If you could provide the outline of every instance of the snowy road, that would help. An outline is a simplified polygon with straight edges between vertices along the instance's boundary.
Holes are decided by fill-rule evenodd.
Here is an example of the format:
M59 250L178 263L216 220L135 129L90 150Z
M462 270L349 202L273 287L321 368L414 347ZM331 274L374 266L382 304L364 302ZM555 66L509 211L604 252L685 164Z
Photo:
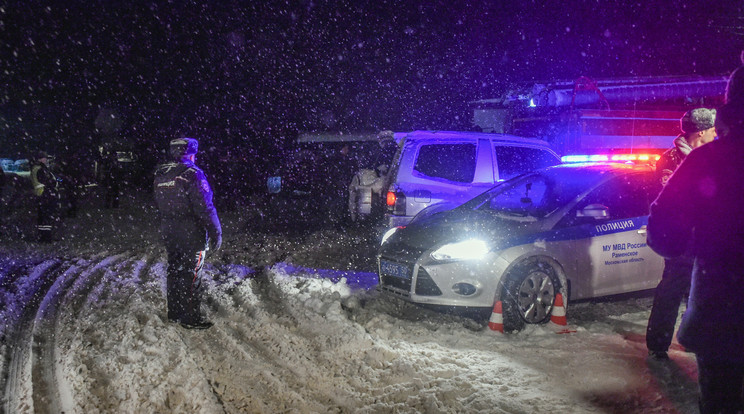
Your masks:
M489 331L483 322L430 312L378 294L375 290L353 289L349 284L317 278L321 271L288 272L287 263L322 269L370 271L363 234L327 229L299 236L245 232L246 214L225 214L226 248L207 261L208 313L215 326L207 331L189 331L166 321L164 296L165 256L157 245L141 243L152 235L151 214L132 207L124 214L93 210L83 219L68 220L67 229L75 235L47 249L22 241L0 245L0 314L2 411L9 413L91 413L95 412L308 413L554 413L696 413L696 376L694 358L675 347L668 364L647 361L643 334L652 298L646 297L570 305L568 316L575 334L557 336L548 327L534 327L509 337ZM119 220L124 233L91 237ZM90 229L83 223L97 223Z

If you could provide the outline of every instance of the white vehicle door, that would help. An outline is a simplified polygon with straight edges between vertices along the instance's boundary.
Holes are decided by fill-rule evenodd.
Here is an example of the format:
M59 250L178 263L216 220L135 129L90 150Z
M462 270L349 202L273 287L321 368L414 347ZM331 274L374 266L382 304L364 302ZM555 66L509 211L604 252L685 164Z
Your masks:
M406 160L401 162L401 169L412 172L406 183L402 181L397 184L407 196L407 215L413 215L430 206L443 205L447 209L457 206L490 188L494 183L491 154L489 141L484 139L472 139L448 142L424 141L419 144L412 165L405 165Z
M574 270L571 276L572 290L576 298L593 297L624 293L654 288L659 282L663 269L663 259L649 248L646 242L646 227L650 203L655 195L653 173L625 175L609 180L592 191L573 208L556 227L566 236L561 243L561 255L568 259Z

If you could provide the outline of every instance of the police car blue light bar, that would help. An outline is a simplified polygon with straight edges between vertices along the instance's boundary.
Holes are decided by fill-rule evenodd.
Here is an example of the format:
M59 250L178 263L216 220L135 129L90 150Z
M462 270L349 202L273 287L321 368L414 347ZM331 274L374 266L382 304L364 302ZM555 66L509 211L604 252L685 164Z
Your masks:
M608 161L627 162L657 162L661 155L656 154L614 154L610 155L604 154L592 154L590 155L567 155L561 157L561 161L565 163L586 162L604 162Z
M609 161L609 157L606 155L595 154L591 155L568 155L561 157L562 162L594 162Z

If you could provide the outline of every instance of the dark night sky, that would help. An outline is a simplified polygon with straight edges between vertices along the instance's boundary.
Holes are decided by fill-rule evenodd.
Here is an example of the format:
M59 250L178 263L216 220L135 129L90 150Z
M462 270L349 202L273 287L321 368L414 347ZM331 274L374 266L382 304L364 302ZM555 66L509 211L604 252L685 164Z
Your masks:
M531 1L442 0L250 1L191 2L33 1L6 2L0 10L0 77L4 93L0 97L0 156L45 147L60 151L105 140L125 141L137 147L161 146L175 135L190 134L210 143L265 151L295 137L298 131L468 128L465 104L472 99L495 97L504 86L523 81L656 75L725 74L736 68L744 41L744 1L636 1L565 0Z

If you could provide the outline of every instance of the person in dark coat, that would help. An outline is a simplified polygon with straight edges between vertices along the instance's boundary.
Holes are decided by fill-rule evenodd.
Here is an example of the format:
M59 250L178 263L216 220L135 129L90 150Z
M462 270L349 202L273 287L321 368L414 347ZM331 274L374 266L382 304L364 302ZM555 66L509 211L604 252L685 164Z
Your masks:
M329 218L332 223L341 224L347 219L349 208L349 187L356 169L356 166L352 158L350 144L344 143L338 152L332 155L329 160L331 182L328 189L319 188L320 193L326 192L328 197L327 202L329 209Z
M64 202L62 204L65 209L65 216L72 218L76 217L78 212L78 201L81 196L81 192L82 180L79 171L82 166L82 160L78 159L75 154L68 153L63 156L58 164L58 175L61 180L60 186L62 190L63 198Z
M4 224L4 220L7 213L7 207L5 203L4 190L5 185L7 180L5 174L4 170L0 164L0 229ZM2 234L0 232L0 237Z
M213 196L212 191L205 175L195 164L195 157L198 150L198 141L191 138L183 138L170 141L170 154L173 161L159 166L156 171L154 181L154 195L161 218L160 232L168 254L167 289L167 299L168 319L190 329L208 329L212 324L205 319L200 310L200 301L201 287L200 278L206 250L217 250L221 247L222 239L221 225L212 200Z
M692 151L671 177L651 207L647 230L648 244L654 251L667 258L678 257L688 251L695 257L688 306L683 316L677 338L684 347L696 354L700 395L700 409L702 413L731 413L744 411L742 392L744 384L744 247L744 191L741 176L744 171L744 87L744 67L740 67L732 75L727 88L727 103L717 110L716 129L719 139Z
M48 166L48 156L45 152L41 151L35 155L35 163L31 169L31 180L38 203L37 214L37 223L38 241L42 243L51 243L53 240L53 234L61 219L59 214L60 208L60 196L57 178Z
M646 340L649 355L656 359L668 359L667 352L671 344L680 304L689 289L693 263L693 258L688 255L665 259L665 263L662 278L655 291L654 300L647 327ZM680 121L682 133L674 141L674 147L668 150L661 156L656 165L657 175L662 185L666 184L672 174L692 150L713 141L716 136L714 125L716 111L714 109L699 108L686 112Z
M101 155L101 180L104 190L104 206L108 209L114 209L119 207L120 197L121 173L116 151L109 149L105 149Z

